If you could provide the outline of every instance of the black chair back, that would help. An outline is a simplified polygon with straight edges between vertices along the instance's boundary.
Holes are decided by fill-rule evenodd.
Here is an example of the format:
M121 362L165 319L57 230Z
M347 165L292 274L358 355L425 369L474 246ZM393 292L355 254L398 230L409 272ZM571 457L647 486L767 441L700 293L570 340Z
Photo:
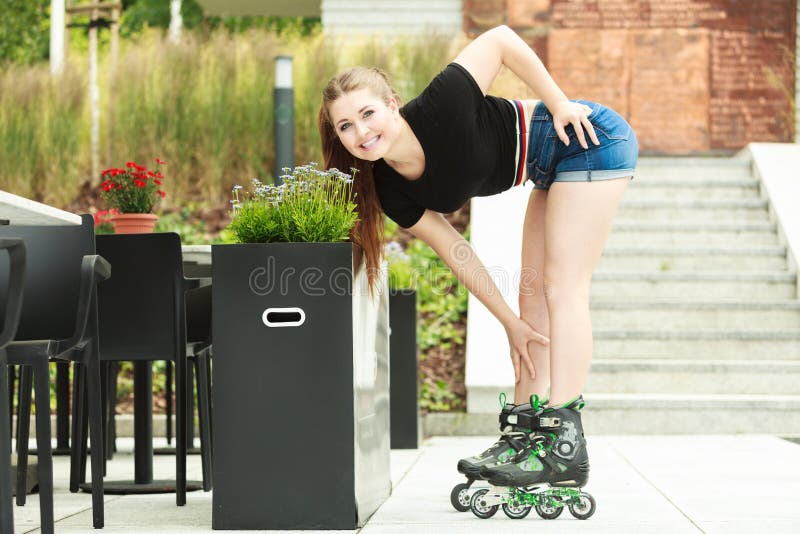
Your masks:
M54 226L30 226L0 225L0 237L15 237L24 239L27 257L23 302L18 329L15 337L15 341L50 339L58 340L71 338L75 334L76 321L81 283L81 266L83 256L95 254L94 221L92 215L82 215L82 225ZM5 320L4 313L8 287L0 284L0 325ZM0 259L0 280L8 279L9 259L4 254Z
M25 249L24 240L17 238L0 238L0 251L6 251L10 269L7 281L0 278L0 283L6 290L6 297L3 301L3 308L0 313L2 327L0 331L0 351L15 338L18 325L22 302L25 274ZM0 361L0 373L4 366Z
M212 315L211 310L211 305L212 285L206 285L186 292L186 313L187 335L187 342L192 343L204 342L211 343L211 319Z
M98 306L101 360L174 360L181 351L180 346L185 343L185 329L183 317L183 276L180 237L175 233L155 233L151 234L118 234L97 236L97 250L112 266L113 276L98 287ZM178 332L175 327L176 318L180 318Z

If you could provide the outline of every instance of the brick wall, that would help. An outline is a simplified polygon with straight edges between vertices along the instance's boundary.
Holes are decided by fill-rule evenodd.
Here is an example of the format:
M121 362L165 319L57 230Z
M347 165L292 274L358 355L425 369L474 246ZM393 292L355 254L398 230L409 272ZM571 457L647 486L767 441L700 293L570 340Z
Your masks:
M796 34L795 69L795 139L794 137L795 143L800 143L800 5L798 5L796 20Z
M472 37L501 22L509 25L529 42L546 63L552 75L570 97L597 100L620 111L636 129L642 150L653 153L695 153L737 150L752 141L793 141L796 120L790 102L795 92L797 0L463 0L464 28Z

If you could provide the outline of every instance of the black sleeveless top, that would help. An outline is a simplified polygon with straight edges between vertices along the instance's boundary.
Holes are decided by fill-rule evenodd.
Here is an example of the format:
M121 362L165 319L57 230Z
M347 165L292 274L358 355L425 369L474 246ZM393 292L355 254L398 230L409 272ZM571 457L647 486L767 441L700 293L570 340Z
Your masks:
M373 170L378 196L384 212L401 227L408 228L418 222L426 208L443 213L456 211L472 197L494 195L519 184L525 162L526 136L526 122L521 102L483 94L477 83L467 70L457 63L449 63L422 92L399 110L421 144L425 156L425 170L419 179L412 181L404 178L381 159L375 162Z

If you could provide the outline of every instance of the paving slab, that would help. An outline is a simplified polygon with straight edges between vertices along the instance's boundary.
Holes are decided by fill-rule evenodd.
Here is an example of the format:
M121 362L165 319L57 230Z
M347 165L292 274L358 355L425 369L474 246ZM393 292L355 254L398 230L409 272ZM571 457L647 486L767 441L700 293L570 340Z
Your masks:
M500 511L492 518L482 521L469 512L457 513L448 502L451 487L464 480L454 469L458 459L482 451L494 441L494 437L429 437L420 449L391 451L393 494L359 532L364 534L475 533L557 532L562 533L747 533L759 531L774 533L800 532L800 510L797 506L797 496L800 492L800 445L776 437L755 435L681 436L611 436L589 436L591 475L586 489L597 501L597 512L587 521L576 520L566 511L556 521L541 520L534 512L523 520L510 520ZM162 534L227 532L211 530L211 493L189 492L186 506L176 507L174 494L106 497L106 524L103 533L157 533ZM92 533L90 494L68 492L68 457L55 457L55 509L57 533ZM108 465L107 479L131 478L133 470L132 438L119 438L120 451ZM38 495L29 495L26 507L15 507L16 534L39 531ZM153 473L157 479L174 477L174 456L155 456ZM190 479L201 479L199 456L188 458L187 472ZM156 439L156 446L164 446L164 440Z

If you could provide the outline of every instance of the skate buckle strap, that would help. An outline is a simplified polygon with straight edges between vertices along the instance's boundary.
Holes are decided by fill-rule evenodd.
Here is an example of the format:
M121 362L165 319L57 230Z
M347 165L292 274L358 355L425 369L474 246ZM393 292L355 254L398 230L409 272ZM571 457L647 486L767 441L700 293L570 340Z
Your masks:
M523 443L517 439L509 435L503 434L500 439L505 442L516 452L522 451L526 447Z
M540 456L541 461L549 467L553 472L557 473L561 471L559 468L558 463L551 458L549 454L545 454Z
M506 422L509 424L513 425L517 425L518 421L518 415L516 414L511 414L506 417Z
M560 418L556 417L541 417L541 415L538 419L540 428L556 428L561 426Z

